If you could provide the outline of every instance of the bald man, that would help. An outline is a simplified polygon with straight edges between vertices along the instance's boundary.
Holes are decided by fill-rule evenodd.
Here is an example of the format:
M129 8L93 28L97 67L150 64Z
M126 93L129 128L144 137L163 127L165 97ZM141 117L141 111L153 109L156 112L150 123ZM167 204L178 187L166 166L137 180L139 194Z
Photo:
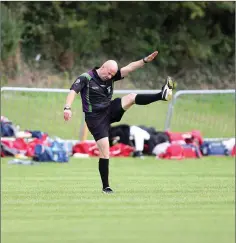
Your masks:
M97 144L100 153L99 164L99 170L103 186L102 191L105 193L111 193L114 191L110 188L108 174L109 176L109 133L110 123L119 122L125 112L133 105L146 105L161 100L167 101L171 99L172 95L172 90L174 86L172 79L169 76L166 80L161 92L156 94L129 94L121 98L112 99L114 82L122 79L130 73L150 62L157 56L158 52L156 51L140 60L131 63L126 66L119 69L117 63L113 60L106 61L101 67L97 67L87 72L80 75L71 86L70 91L67 97L64 109L64 118L67 122L72 116L71 107L76 95L80 92L82 101L83 111L85 114L85 120L89 130L93 136Z

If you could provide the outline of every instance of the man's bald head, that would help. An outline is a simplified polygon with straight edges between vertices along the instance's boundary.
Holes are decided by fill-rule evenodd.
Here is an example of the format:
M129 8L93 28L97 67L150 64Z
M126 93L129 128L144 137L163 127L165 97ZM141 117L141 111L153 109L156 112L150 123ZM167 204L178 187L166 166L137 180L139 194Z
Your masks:
M104 66L104 67L114 71L116 73L118 70L118 65L116 61L112 60L109 60L105 62L102 66Z
M116 61L112 60L109 60L107 61L97 70L98 74L103 81L105 81L109 80L117 73L118 69L118 65Z

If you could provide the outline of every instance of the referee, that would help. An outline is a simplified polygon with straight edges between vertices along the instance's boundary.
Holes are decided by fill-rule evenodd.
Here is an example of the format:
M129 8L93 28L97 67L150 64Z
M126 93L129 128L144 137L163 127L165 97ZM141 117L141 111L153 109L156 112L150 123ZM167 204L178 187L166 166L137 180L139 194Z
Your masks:
M69 93L66 99L66 103L64 107L64 118L67 122L71 118L72 114L71 107L76 95L80 93L82 102L83 110L85 114L85 120L88 128L96 141L99 151L99 170L103 187L102 191L105 193L113 193L113 191L109 185L109 134L110 123L119 122L126 111L133 105L146 105L160 100L169 101L172 97L172 91L174 84L170 77L167 78L161 92L154 94L137 94L133 93L126 95L121 98L116 98L112 101L114 82L122 79L135 70L144 66L145 64L150 62L157 56L158 52L156 51L140 60L132 62L126 66L119 69L116 61L112 60L108 60L100 67L96 67L78 76L72 85Z

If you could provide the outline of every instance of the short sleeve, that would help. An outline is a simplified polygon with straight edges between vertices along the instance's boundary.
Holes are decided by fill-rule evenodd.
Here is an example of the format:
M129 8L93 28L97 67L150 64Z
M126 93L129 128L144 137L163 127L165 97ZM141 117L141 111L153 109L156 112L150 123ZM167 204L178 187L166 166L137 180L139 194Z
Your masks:
M70 90L74 90L77 94L85 87L83 86L86 86L88 81L86 77L82 76L79 76L74 82L71 87Z
M117 81L122 79L125 77L121 77L121 73L119 68L117 72L115 75L112 79L113 81Z

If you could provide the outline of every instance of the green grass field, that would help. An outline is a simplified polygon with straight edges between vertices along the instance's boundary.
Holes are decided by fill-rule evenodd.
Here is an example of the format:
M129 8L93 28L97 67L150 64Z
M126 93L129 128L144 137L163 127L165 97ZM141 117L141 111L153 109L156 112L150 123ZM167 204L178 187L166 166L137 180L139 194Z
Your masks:
M119 158L111 159L110 165L111 184L116 193L112 195L105 195L101 193L101 185L99 176L97 159L70 159L69 163L61 164L47 163L31 166L8 165L8 159L3 159L1 163L2 187L2 243L49 243L53 242L62 243L157 243L235 243L235 162L233 158L227 157L211 157L198 160L169 161L157 160L152 157L144 160L128 158ZM73 107L73 119L66 124L63 120L63 110L66 94L33 94L5 92L1 96L2 106L2 115L6 116L16 124L20 125L22 129L39 130L46 132L51 136L56 136L69 139L78 138L80 123L82 117L80 99L76 100ZM193 129L197 129L201 131L204 137L233 137L235 133L235 96L193 97L185 97L178 100L175 107L171 127L173 131L187 131ZM137 125L153 126L158 130L163 130L168 106L166 102L159 102L146 106L135 106L125 114L122 123Z
M9 165L5 158L2 163L2 243L49 243L53 242L62 243L111 243L141 243L145 242L152 243L160 242L165 243L235 243L235 163L233 158L211 158L197 160L171 161L156 160L152 158L143 160L135 159L111 159L111 184L116 192L112 195L101 194L100 181L97 168L97 159L71 159L69 163L61 164L46 163L32 166L16 165Z

